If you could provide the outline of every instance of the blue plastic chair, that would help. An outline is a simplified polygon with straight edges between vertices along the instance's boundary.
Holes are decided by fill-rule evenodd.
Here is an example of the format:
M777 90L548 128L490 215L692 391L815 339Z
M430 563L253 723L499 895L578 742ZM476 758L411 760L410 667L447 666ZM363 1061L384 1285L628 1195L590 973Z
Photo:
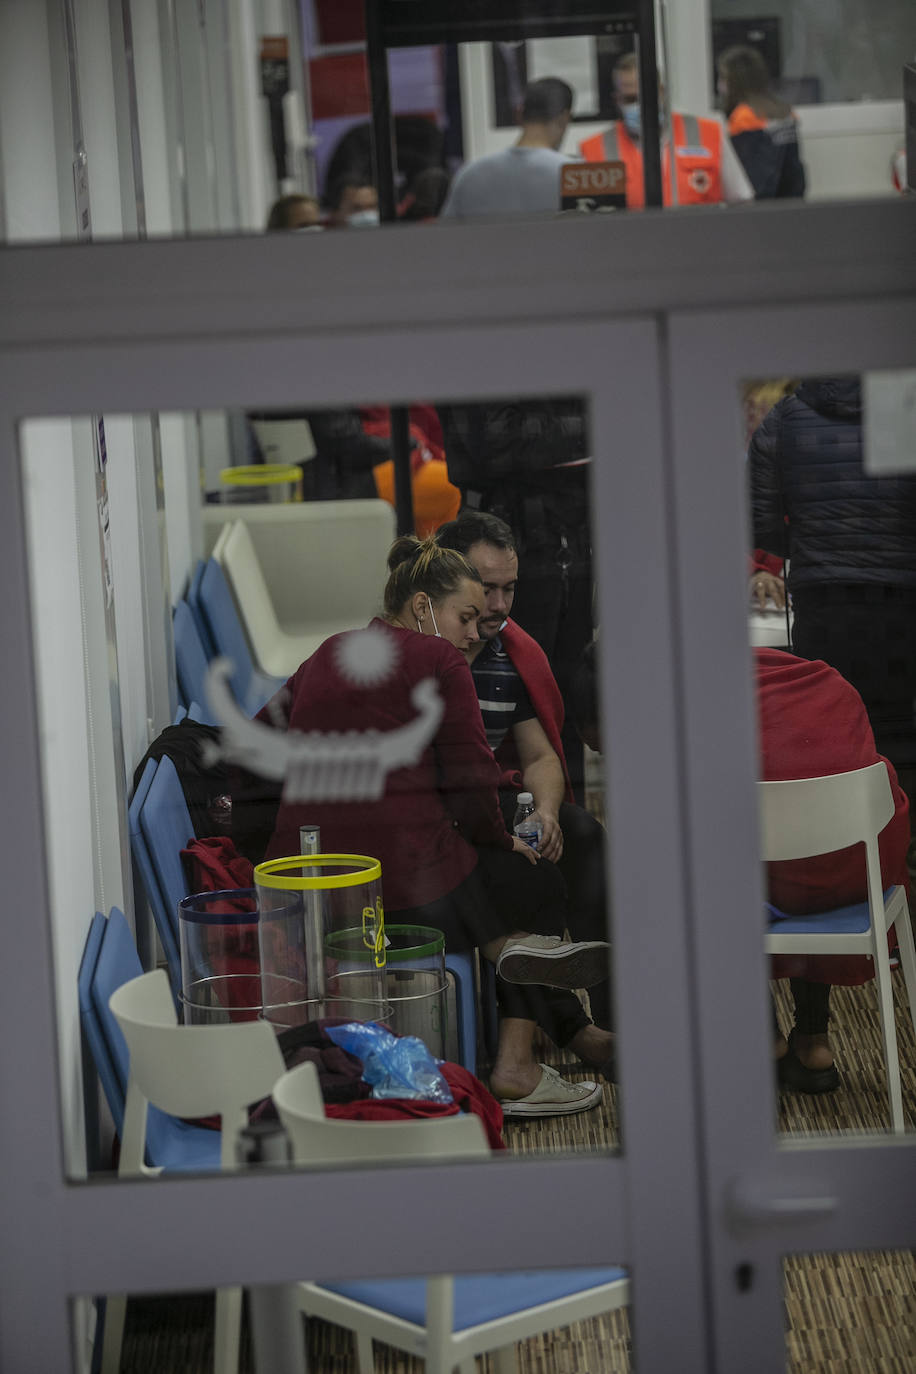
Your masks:
M188 708L192 702L197 703L197 711L193 718L204 723L213 724L213 720L199 704L206 701L205 683L208 661L192 611L185 601L179 600L173 612L173 633L177 681L182 700Z
M122 1133L129 1060L126 1043L108 1004L111 994L120 986L143 972L132 933L122 912L113 907L108 920L97 912L90 929L78 980L81 1023L117 1130ZM147 1131L147 1162L150 1169L173 1171L216 1169L220 1168L220 1133L190 1124L151 1107Z
M156 919L167 961L174 991L178 991L181 983L178 902L189 893L180 853L196 835L176 768L171 759L164 755L160 760L139 807L139 826L159 900L159 913ZM152 905L154 898L148 886L147 890Z
M191 576L185 599L193 616L206 659L210 661L215 655L215 649L201 602L201 584L206 564L202 559L197 561Z
M230 687L238 705L247 715L254 715L284 683L285 679L270 677L259 672L256 668L228 582L218 562L211 556L206 565L200 582L200 602L217 654L226 657L232 664Z
M180 954L177 933L177 915L171 916L168 908L167 899L163 894L142 827L141 816L154 777L158 769L158 762L150 758L147 762L129 807L128 814L130 844L136 872L152 913L168 968L173 991L177 997L181 984Z
M373 1339L426 1359L427 1370L473 1370L475 1355L497 1350L496 1367L500 1372L515 1368L515 1342L619 1307L629 1300L627 1272L617 1266L602 1268L333 1282L305 1282L293 1288L302 1312L342 1325L356 1333L358 1374L373 1374ZM486 1160L490 1152L479 1117L453 1115L439 1120L373 1123L327 1119L315 1064L305 1063L287 1072L274 1086L273 1097L292 1144L295 1163L306 1166L352 1163L383 1157L393 1161L409 1159Z
M78 985L81 1023L119 1136L123 1136L129 1062L129 1056L124 1037L108 1004L113 992L143 972L132 933L122 912L113 907L107 920L97 911L91 926L79 974ZM194 1125L149 1105L146 1130L145 1169L151 1173L212 1171L221 1168L221 1133ZM102 1340L96 1339L96 1356L100 1353L103 1373L120 1369L120 1354L127 1302L123 1295L111 1295L97 1305L102 1327Z

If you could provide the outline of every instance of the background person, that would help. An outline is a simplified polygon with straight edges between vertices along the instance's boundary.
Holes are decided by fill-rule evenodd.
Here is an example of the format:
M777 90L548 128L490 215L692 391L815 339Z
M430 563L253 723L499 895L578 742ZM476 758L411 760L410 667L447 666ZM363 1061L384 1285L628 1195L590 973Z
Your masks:
M752 437L748 458L754 545L789 561L788 589L794 613L792 651L803 658L825 660L855 687L865 704L879 751L911 776L902 784L910 794L916 759L916 633L916 476L873 476L865 472L861 385L857 376L805 380L772 410Z
M772 92L768 69L762 55L752 47L739 45L728 48L719 56L717 88L727 120L728 133L734 148L752 184L757 199L804 196L806 187L805 171L800 156L797 119L790 106Z
M454 179L442 210L442 218L458 218L487 215L560 211L560 168L571 159L559 152L572 114L573 90L568 84L558 78L545 77L526 86L520 118L521 132L514 145L502 151L486 155L462 167Z
M663 200L665 205L737 203L754 199L754 191L719 119L674 112L662 120L661 147ZM615 95L623 116L603 133L591 136L580 144L580 153L586 161L623 161L626 169L626 202L628 208L643 208L645 204L641 142L642 138L638 62L634 53L627 53L621 58L614 68ZM659 105L663 107L663 84L659 81Z
M561 942L565 892L560 874L506 829L497 802L498 767L488 747L465 654L477 638L477 622L485 607L480 579L459 553L407 535L396 541L390 553L384 618L375 619L367 630L332 636L308 659L257 717L262 723L308 732L389 731L411 723L418 713L410 695L418 683L432 678L445 708L440 723L417 763L390 772L379 800L313 803L281 802L266 859L298 853L300 824L318 824L327 852L369 852L381 862L386 918L391 924L429 925L442 930L449 949L479 947L505 980L498 1053L489 1083L508 1115L548 1115L575 1112L598 1104L602 1089L593 1081L572 1084L533 1058L535 1024L514 981L585 987L607 976L607 944Z
M270 210L266 226L267 231L288 230L318 229L322 228L320 204L316 197L299 192L281 197L275 201Z
M377 189L362 173L356 171L342 175L327 187L325 198L327 210L327 228L376 227L380 221Z

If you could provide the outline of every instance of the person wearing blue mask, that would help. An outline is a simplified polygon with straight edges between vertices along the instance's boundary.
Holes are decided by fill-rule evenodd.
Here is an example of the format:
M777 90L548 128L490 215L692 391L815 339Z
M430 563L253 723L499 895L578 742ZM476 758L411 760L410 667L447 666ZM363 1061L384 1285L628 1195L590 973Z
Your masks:
M356 173L339 178L326 192L326 201L328 208L327 226L332 228L353 227L371 227L379 224L378 196L375 187L361 174Z
M754 191L733 149L720 119L675 112L665 116L664 88L659 81L659 105L661 112L663 200L665 205L737 203L754 199ZM644 208L644 194L638 62L634 53L627 53L619 60L614 69L614 89L621 116L604 132L583 140L578 151L585 160L623 162L626 172L626 201L628 209Z

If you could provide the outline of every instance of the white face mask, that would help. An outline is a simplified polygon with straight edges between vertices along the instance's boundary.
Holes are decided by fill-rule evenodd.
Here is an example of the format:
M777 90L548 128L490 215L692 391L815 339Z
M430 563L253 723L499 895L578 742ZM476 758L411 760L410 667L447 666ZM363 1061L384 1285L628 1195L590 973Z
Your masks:
M377 209L364 209L350 214L347 218L347 225L350 227L371 227L379 225L380 221L379 212Z

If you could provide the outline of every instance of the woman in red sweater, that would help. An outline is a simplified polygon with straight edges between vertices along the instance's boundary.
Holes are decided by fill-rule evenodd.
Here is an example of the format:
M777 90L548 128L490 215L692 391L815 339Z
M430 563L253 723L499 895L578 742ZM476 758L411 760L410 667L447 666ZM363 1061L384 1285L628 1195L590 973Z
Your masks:
M434 734L413 763L392 770L378 800L281 804L266 859L298 853L299 824L320 824L323 847L329 852L369 853L380 860L387 919L394 924L427 924L441 929L450 948L478 946L506 982L577 988L590 986L608 976L608 948L601 942L566 943L561 940L565 893L560 875L506 829L497 800L499 769L487 744L471 674L463 653L477 640L477 620L484 606L480 577L459 553L409 535L396 541L390 555L383 616L364 629L333 636L310 657L259 714L260 721L298 731L386 733L408 727L418 716L413 694L421 683L433 681L443 710ZM533 1058L534 1024L509 988L501 1019L499 1048L489 1084L508 1115L548 1115L582 1110L599 1102L602 1088L593 1082L571 1084Z

